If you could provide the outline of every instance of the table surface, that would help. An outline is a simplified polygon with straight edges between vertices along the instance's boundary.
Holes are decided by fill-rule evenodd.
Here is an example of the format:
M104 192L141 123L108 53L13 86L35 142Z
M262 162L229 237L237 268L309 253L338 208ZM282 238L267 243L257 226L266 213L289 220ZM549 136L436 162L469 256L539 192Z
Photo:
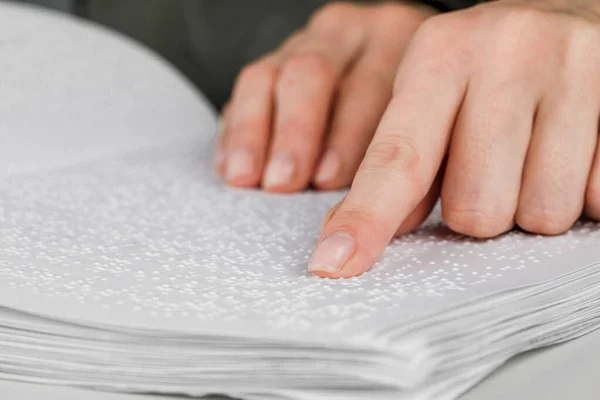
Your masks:
M600 391L600 380L597 372L600 368L600 330L585 336L561 345L524 354L510 361L480 384L464 395L460 400L503 400L507 399L552 400L574 399L579 400L598 400ZM37 385L14 382L0 381L0 398L7 400L166 400L171 397L159 396L133 395L87 391L82 389Z

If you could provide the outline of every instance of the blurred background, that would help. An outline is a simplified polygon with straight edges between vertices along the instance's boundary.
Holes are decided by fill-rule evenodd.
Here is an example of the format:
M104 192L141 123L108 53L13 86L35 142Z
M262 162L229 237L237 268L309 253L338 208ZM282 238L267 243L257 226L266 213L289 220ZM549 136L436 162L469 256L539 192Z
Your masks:
M194 82L218 109L228 99L233 82L239 70L246 64L277 47L289 34L303 26L310 15L328 1L324 0L12 0L40 5L65 12L71 13L113 28L149 46L169 60Z

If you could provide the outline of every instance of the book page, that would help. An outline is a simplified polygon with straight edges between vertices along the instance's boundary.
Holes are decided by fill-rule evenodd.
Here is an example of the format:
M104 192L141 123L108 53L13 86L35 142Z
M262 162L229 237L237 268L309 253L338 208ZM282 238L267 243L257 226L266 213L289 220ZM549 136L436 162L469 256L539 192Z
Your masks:
M216 133L216 113L200 93L170 65L152 52L129 39L102 27L44 9L2 2L0 10L0 177L35 171L43 172L55 167L64 166L143 149L158 147L170 143Z
M227 188L215 175L211 166L211 140L198 139L194 146L170 146L42 174L4 180L0 186L0 304L36 313L79 322L135 328L279 339L292 336L295 340L323 340L340 335L346 338L368 336L393 325L419 319L465 301L557 278L597 262L600 231L595 223L582 223L566 235L548 238L513 232L494 240L476 241L450 233L435 213L423 229L393 242L374 269L360 277L344 280L326 280L311 276L305 269L324 214L344 193L307 193L292 195L276 195Z
M424 229L394 242L375 268L360 278L336 281L319 279L305 271L324 214L344 193L307 193L283 196L229 189L213 174L211 153L217 118L204 99L174 70L150 52L117 35L59 15L2 5L0 28L5 32L0 52L3 92L0 98L1 171L0 190L0 304L41 315L93 325L264 338L321 341L336 333L359 343L392 325L407 323L484 296L557 278L597 262L600 233L596 224L582 223L566 236L544 238L513 232L494 241L473 241L452 234L442 226L438 212L432 216ZM45 35L30 34L31 23ZM54 68L40 71L35 65L50 64Z

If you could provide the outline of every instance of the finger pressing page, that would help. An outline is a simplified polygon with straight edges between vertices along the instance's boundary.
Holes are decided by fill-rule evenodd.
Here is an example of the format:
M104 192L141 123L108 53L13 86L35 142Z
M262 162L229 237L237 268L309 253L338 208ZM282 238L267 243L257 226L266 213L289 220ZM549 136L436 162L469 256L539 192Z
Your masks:
M322 145L339 79L355 59L361 48L363 39L358 29L351 32L309 32L305 41L296 48L283 64L276 87L276 111L274 131L269 157L269 161L263 177L262 185L267 191L278 192L291 192L303 189L308 185Z
M259 185L267 152L272 124L274 87L279 67L279 59L275 56L269 56L246 67L240 74L235 85L231 102L227 114L227 130L224 140L223 150L224 156L224 175L226 180L230 185L238 187L255 187Z
M397 230L429 192L442 163L456 114L465 91L466 76L455 73L453 68L441 68L437 63L446 61L430 57L418 50L407 56L398 74L395 94L387 109L345 200L323 229L309 265L309 270L320 276L335 278L360 275L374 265Z

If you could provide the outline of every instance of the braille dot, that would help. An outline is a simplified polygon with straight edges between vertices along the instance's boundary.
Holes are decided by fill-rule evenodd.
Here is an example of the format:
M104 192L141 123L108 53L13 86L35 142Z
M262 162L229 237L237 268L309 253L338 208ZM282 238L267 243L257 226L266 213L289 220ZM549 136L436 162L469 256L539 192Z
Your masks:
M438 208L423 228L392 242L376 267L359 278L343 280L325 280L311 276L305 271L322 217L328 209L340 200L343 194L307 192L288 197L274 197L258 192L239 192L217 185L203 168L198 168L198 155L191 148L188 155L130 156L115 161L98 163L13 181L0 191L0 290L7 287L22 294L35 293L52 307L52 301L85 304L90 316L96 311L114 309L136 321L167 318L193 324L217 325L225 320L233 323L247 318L264 320L259 329L318 330L331 333L354 326L360 327L375 314L390 315L410 314L414 304L410 298L445 305L453 301L454 293L469 291L473 285L482 293L519 280L554 259L595 249L600 236L598 226L592 223L580 225L566 237L542 238L515 232L496 239L476 241L440 229L442 222Z

